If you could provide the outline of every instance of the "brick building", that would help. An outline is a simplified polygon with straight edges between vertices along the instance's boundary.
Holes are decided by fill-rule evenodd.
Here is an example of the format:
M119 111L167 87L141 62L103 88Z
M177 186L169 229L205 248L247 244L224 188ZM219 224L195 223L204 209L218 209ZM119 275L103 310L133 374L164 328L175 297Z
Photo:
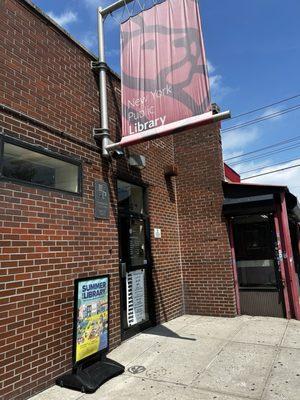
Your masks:
M92 136L93 128L99 126L99 105L98 78L89 65L96 58L27 0L2 0L0 4L1 57L0 62L0 138L1 158L0 203L1 267L0 342L1 346L0 381L0 399L23 399L52 384L55 378L70 368L71 361L74 278L110 274L110 347L115 347L125 338L146 326L168 320L185 313L224 316L235 316L236 308L231 256L226 224L222 216L223 193L222 182L224 176L219 125L212 125L132 147L130 153L143 154L146 159L146 168L138 169L130 166L127 158L110 161L101 157L101 150ZM126 326L124 280L120 271L120 257L129 257L122 245L132 239L125 236L128 223L132 232L135 225L143 235L143 260L146 270L148 315L145 324L130 328ZM114 141L120 140L120 80L111 70L108 78L110 130ZM109 219L97 219L94 215L94 188L95 180L108 183L110 198ZM175 165L179 171L176 177L165 172ZM154 238L154 227L161 233Z

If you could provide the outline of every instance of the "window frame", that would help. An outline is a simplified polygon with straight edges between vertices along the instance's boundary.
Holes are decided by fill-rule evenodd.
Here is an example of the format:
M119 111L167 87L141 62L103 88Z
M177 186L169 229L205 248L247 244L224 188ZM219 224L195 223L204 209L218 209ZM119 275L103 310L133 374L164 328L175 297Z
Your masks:
M83 195L83 186L82 182L83 180L82 161L76 158L74 158L57 153L43 147L25 142L21 140L4 135L0 135L0 181L12 182L21 185L28 186L42 189L52 191L68 194L79 197ZM35 183L15 178L11 178L6 176L2 174L3 169L4 159L4 143L8 143L46 156L54 159L63 161L78 167L78 192L74 192L66 190L55 188L45 185Z
M149 218L148 207L148 186L144 184L138 183L135 181L128 180L124 178L120 177L122 178L117 177L116 182L117 196L117 200L118 214L124 216L131 216L145 219ZM138 213L133 211L125 210L127 211L121 210L119 210L118 203L119 205L118 192L118 181L122 181L127 184L136 186L141 188L143 193L143 206L144 212L142 213Z

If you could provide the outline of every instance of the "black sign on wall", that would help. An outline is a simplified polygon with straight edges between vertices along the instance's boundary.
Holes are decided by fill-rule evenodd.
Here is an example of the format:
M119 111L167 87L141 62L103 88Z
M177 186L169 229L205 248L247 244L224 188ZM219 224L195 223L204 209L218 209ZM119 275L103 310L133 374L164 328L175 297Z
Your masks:
M109 205L110 207L109 193L108 186L106 182L96 180L94 183L94 215L96 219L109 219Z

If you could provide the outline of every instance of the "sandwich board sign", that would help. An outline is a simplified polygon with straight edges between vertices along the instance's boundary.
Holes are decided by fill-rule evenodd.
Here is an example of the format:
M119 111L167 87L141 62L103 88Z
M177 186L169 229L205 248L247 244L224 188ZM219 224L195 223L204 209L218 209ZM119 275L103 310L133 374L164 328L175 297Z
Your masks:
M109 349L109 275L98 276L76 279L74 283L74 301L73 324L73 365L72 372L59 377L56 381L57 385L86 393L93 393L106 381L124 372L124 367L120 364L107 358L106 355Z

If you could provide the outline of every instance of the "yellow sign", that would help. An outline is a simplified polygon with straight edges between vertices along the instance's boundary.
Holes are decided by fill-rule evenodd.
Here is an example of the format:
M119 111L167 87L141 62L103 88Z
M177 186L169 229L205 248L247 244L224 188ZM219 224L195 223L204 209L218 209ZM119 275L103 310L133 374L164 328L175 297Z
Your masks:
M87 280L84 280L78 283L77 316L76 339L76 362L77 362L108 347L108 277Z

